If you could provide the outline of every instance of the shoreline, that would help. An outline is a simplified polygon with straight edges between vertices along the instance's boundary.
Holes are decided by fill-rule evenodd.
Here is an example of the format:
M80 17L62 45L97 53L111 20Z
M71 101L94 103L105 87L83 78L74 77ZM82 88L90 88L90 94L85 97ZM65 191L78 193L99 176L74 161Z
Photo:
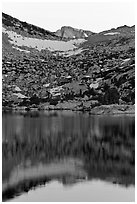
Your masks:
M44 107L25 107L27 106L21 107L2 107L2 111L5 112L11 111L24 112L32 112L49 111L67 111L78 112L89 113L91 115L115 115L130 114L135 115L135 105L117 105L119 104L105 105L96 106L93 108L91 108L83 106L84 107L75 106L75 104L71 105L73 104L67 106L67 105L63 107L60 103L58 106L52 105L48 105Z

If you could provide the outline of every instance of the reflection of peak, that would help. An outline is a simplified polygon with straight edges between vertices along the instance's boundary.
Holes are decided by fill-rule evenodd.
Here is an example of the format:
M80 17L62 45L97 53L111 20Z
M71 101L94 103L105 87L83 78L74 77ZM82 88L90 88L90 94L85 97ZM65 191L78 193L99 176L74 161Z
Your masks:
M74 185L76 183L81 182L87 179L85 178L87 177L83 177L79 176L81 177L69 176L63 176L61 180L62 184L66 186Z

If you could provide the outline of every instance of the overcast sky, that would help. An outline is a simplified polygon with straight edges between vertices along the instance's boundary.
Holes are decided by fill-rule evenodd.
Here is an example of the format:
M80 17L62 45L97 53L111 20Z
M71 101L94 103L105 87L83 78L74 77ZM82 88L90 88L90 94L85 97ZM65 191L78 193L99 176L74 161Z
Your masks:
M47 2L47 1L43 2L39 2L35 0L35 2L25 1L15 2L10 0L4 0L2 4L2 11L19 19L27 22L44 28L51 31L55 31L62 26L71 26L75 28L78 28L90 30L94 32L98 32L109 29L118 27L119 26L126 25L131 26L135 24L135 6L134 1L130 0L129 1L123 0L125 1L119 0L100 1L96 0L94 3L92 0L87 2L77 1L67 1L62 2L54 1Z

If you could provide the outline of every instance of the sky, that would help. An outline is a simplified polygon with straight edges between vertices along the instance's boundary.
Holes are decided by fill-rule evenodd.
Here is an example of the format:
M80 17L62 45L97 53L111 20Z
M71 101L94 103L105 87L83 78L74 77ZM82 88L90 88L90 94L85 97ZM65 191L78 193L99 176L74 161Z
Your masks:
M55 31L59 29L63 26L71 26L75 28L83 29L88 30L95 32L99 32L120 26L126 25L130 26L135 25L135 1L131 0L115 0L103 1L99 0L93 1L92 0L88 1L64 1L56 1L50 0L50 2L46 1L38 1L34 0L32 1L28 0L20 1L3 0L2 5L2 12L3 12L19 19L38 26L51 31Z

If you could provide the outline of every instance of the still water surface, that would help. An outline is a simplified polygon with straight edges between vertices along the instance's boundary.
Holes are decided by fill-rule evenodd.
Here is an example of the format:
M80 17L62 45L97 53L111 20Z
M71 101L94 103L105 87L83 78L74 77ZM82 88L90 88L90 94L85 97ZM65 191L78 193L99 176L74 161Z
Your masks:
M45 202L43 201L51 202L49 201L56 202L60 202L58 201L65 202L86 202L84 201L91 202L97 202L95 201L102 202L128 202L134 201L134 187L125 188L117 185L113 185L109 183L102 181L95 180L91 181L87 181L75 184L75 186L71 186L71 188L65 187L60 183L56 181L49 183L46 187L44 186L34 189L36 190L31 190L27 195L27 193L9 201L20 202Z
M135 182L134 176L135 172L134 165L134 155L135 147L134 143L135 135L135 120L134 116L92 116L87 114L66 112L62 112L28 113L3 113L2 133L3 149L2 158L3 156L2 174L3 180L2 184L3 196L3 201L89 201L134 201L134 186Z

